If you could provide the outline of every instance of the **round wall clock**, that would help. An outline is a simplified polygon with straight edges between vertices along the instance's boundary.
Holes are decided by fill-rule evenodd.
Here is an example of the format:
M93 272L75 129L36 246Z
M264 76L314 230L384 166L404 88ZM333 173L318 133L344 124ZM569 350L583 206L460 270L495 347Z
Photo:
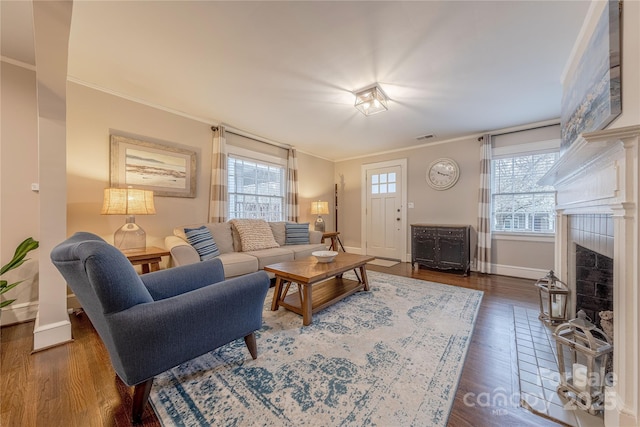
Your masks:
M431 187L437 190L445 190L450 188L455 185L459 177L459 166L454 160L447 158L441 158L432 162L429 166L426 173L426 180Z

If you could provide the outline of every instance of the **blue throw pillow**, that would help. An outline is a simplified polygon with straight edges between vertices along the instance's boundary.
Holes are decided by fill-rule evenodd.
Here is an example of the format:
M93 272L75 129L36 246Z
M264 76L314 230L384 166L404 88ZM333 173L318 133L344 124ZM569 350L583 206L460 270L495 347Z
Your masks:
M285 223L285 244L290 245L309 244L309 223Z
M212 259L220 255L220 252L209 230L206 226L202 226L194 229L185 228L184 230L188 241L197 251L202 261Z

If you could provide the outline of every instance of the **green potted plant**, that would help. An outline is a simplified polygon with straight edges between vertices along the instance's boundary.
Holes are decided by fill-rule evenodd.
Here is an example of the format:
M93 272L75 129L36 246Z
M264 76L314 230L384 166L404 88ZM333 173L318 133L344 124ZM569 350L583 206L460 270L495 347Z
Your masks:
M26 261L25 257L27 253L39 247L39 242L30 237L22 242L16 249L15 253L11 261L2 267L0 271L0 276L4 275L8 271L12 270L19 267ZM8 285L8 281L3 279L4 280L0 280L0 296L23 282L22 280ZM7 306L13 303L15 299L5 300L0 302L0 308Z

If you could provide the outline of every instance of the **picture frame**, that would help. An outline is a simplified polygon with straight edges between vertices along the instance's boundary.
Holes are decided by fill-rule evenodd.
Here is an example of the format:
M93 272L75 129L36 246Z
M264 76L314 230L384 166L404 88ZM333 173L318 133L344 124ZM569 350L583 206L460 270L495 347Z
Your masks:
M174 146L117 135L110 135L110 187L123 188L128 186L154 191L154 196L196 198L196 152Z
M572 74L568 75L565 89L563 93L561 105L561 154L583 133L604 129L617 117L622 113L621 44L620 39L622 11L619 0L608 0L591 36Z

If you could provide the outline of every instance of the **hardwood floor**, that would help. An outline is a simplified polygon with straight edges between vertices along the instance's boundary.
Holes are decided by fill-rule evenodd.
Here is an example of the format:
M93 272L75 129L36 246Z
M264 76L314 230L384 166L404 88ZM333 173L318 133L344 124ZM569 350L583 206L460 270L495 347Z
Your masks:
M104 347L85 315L71 315L74 342L32 354L33 322L3 327L1 332L0 426L130 426L131 389L117 380ZM415 272L407 262L388 268L371 266L367 269L485 291L484 296L449 420L449 426L557 426L558 424L535 415L518 406L518 388L512 360L514 348L513 337L513 305L531 308L537 308L537 295L532 281L501 276L484 276L473 273L468 277L422 269ZM161 425L148 405L143 418L142 426L157 426Z

